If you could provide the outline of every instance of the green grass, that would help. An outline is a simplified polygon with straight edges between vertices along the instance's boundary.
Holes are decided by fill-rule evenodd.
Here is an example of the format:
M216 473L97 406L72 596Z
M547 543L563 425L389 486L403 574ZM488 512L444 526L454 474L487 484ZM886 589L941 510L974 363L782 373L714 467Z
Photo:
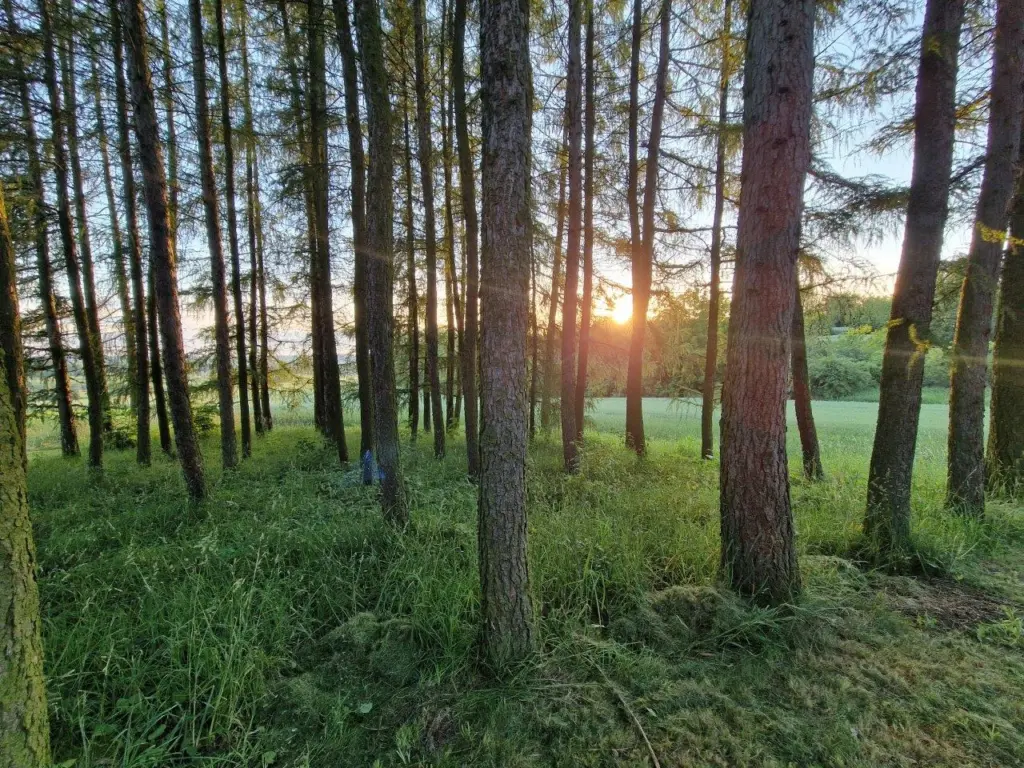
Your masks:
M1003 765L1024 764L1024 635L1024 513L1008 502L994 502L984 525L950 518L941 509L946 406L924 406L915 479L915 535L922 555L946 580L928 582L864 571L846 559L858 535L876 407L869 403L814 403L828 480L812 485L794 475L793 496L805 592L799 604L783 610L757 609L734 599L715 586L718 557L717 463L698 460L699 414L693 405L652 399L644 406L652 455L641 463L620 446L624 403L609 399L592 408L582 474L568 479L559 470L559 447L551 437L537 440L530 463L530 558L540 648L533 662L500 683L480 676L475 663L476 556L474 487L463 478L463 443L454 439L444 462L431 458L427 439L403 452L414 522L400 535L382 522L373 495L315 437L303 412L277 414L277 427L237 471L221 473L214 435L203 444L213 493L203 506L189 507L176 465L163 459L141 471L130 452L109 454L102 478L53 454L39 425L34 428L29 497L37 527L53 739L58 760L77 766L361 766L365 765L596 766L651 764L645 735L663 766Z

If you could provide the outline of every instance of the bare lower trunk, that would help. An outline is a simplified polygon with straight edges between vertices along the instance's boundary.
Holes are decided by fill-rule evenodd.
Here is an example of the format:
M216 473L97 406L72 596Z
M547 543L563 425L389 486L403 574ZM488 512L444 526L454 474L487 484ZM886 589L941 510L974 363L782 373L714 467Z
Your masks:
M630 255L632 290L632 328L629 360L627 370L625 435L626 445L642 454L645 450L642 421L642 356L640 366L633 365L632 358L636 344L634 338L638 333L644 333L646 324L646 298L643 294L644 274L642 267L642 234L639 209L639 68L643 13L641 0L633 0L629 88L627 182L626 199L630 228ZM644 328L637 329L638 304L642 301L644 305L640 324Z
M767 0L752 6L747 29L741 205L738 222L737 257L730 315L728 356L723 394L722 449L720 470L722 569L733 590L774 605L791 600L800 588L791 508L786 445L786 399L804 182L810 159L810 126L813 80L814 0Z
M418 314L418 296L416 275L413 200L413 184L408 104L408 92L403 78L404 173L405 191L405 225L407 256L407 299L409 350L409 418L412 439L416 438L419 421L420 376L419 361L420 357ZM427 389L424 389L424 429L429 432L429 402L426 396Z
M802 463L805 477L810 480L821 480L824 475L820 454L820 450L812 408L806 345L804 317L799 279L797 277L792 325L791 352L791 362L793 389L793 397L802 452Z
M562 151L559 157L559 189L556 213L556 233L552 261L552 281L549 299L548 318L545 333L541 403L541 428L546 434L551 426L551 401L556 385L555 359L554 355L559 301L562 279L562 246L566 214L567 170L565 159L568 154L568 133L564 137Z
M539 377L539 332L537 318L538 307L537 288L537 267L532 236L530 242L530 316L529 323L531 358L530 371L529 400L529 437L531 442L536 438L536 418Z
M151 75L144 42L146 24L141 0L126 0L126 22L128 31L135 44L129 47L129 61L135 131L142 171L143 189L149 225L150 256L153 268L164 360L176 448L190 498L197 501L205 497L205 483L202 457L193 423L189 397L187 370L179 308L175 257L171 237L171 220L167 202L167 184L163 162Z
M887 557L905 552L910 546L910 493L921 401L924 355L928 340L935 286L948 210L948 192L952 164L956 105L956 78L960 31L964 14L964 0L929 0L926 5L915 109L914 159L903 247L896 280L882 368L878 422L870 465L865 531L876 548Z
M596 112L595 103L594 30L593 1L589 0L587 6L587 24L585 58L586 90L585 112L584 165L585 179L583 193L583 278L578 363L574 403L577 443L583 438L589 357L589 342L593 296L593 244L594 238L593 217L594 169L594 139Z
M155 278L152 258L148 273L147 295L147 319L148 342L150 354L150 368L161 450L165 455L173 456L174 452L163 379L163 367L161 362L155 288Z
M4 369L4 377L0 382L0 389L6 384L10 399L10 405L24 460L27 461L26 442L27 391L25 380L17 274L14 243L11 237L3 188L0 184L0 352L2 356L0 363Z
M984 415L992 318L1008 216L1008 205L1012 197L1021 137L1021 112L1024 105L1024 4L1016 0L999 0L996 9L995 46L985 167L961 294L953 347L949 421L947 505L960 512L978 517L983 516L985 505Z

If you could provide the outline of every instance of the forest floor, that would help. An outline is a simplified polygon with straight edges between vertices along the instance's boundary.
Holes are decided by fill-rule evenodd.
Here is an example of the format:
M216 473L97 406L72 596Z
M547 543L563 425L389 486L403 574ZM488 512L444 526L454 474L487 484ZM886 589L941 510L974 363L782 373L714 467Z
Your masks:
M412 526L399 535L382 522L375 499L302 422L309 414L277 412L276 426L237 471L221 473L215 433L203 445L213 492L203 506L188 506L177 465L160 457L149 470L136 467L132 451L110 453L101 478L44 450L32 453L29 483L39 554L54 757L62 766L510 766L875 766L1007 766L1024 764L1024 507L993 501L984 524L953 519L942 511L946 406L924 406L915 480L914 531L924 578L885 575L854 561L876 410L870 403L815 403L827 480L811 484L793 474L793 494L804 593L797 605L780 610L754 609L714 586L718 556L717 463L699 460L699 416L693 404L651 400L645 406L651 457L640 463L619 444L624 403L611 399L592 410L582 473L572 478L560 474L558 444L541 438L532 451L529 475L531 572L539 651L531 663L500 683L477 674L475 662L476 560L475 489L463 476L463 442L452 439L446 460L435 462L425 437L402 453L412 508ZM32 446L44 449L48 436L35 424Z

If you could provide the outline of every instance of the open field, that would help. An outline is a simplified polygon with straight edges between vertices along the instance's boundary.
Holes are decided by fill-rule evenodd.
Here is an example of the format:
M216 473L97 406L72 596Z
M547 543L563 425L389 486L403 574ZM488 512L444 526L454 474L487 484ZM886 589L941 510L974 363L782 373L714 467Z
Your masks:
M699 414L694 405L651 399L645 406L652 456L641 463L619 445L624 402L612 399L595 404L581 477L566 478L559 471L559 445L539 437L530 463L530 554L540 653L512 679L491 681L475 672L476 547L474 487L462 477L463 443L455 438L439 464L423 438L403 455L412 506L411 529L398 535L381 521L375 500L317 439L303 412L276 414L278 428L255 444L254 457L234 472L220 472L215 433L203 443L213 491L203 506L188 506L177 466L161 457L147 470L136 468L132 452L110 453L102 478L47 451L48 434L33 424L29 498L37 527L53 737L57 760L73 766L594 766L633 765L706 766L1004 766L1024 764L1024 507L996 500L984 525L950 518L942 510L946 406L923 406L915 485L915 536L925 577L914 579L866 570L854 561L875 417L874 403L814 403L828 480L813 485L794 475L793 494L805 592L799 604L782 610L755 609L718 590L717 463L698 459ZM793 428L790 456L799 454Z

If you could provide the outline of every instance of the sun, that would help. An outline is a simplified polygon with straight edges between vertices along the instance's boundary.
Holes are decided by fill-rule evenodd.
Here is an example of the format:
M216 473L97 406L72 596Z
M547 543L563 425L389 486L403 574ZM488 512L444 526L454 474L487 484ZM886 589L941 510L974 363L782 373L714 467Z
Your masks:
M621 325L628 323L632 318L632 299L630 295L624 294L616 299L611 311L611 316L614 322Z

